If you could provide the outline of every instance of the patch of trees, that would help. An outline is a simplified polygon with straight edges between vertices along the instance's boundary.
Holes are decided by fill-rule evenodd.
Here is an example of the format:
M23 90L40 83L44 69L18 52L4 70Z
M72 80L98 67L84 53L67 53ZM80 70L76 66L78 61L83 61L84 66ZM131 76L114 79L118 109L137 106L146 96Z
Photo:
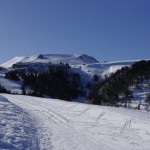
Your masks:
M99 80L99 76L97 75L93 75L93 80L94 82L98 82Z
M10 71L6 73L5 78L8 79L12 80L19 81L19 77L17 73L15 72L17 71Z
M91 103L101 105L107 105L116 106L120 103L125 103L125 106L127 106L127 103L130 102L131 98L133 97L132 92L130 89L130 86L135 85L135 86L141 83L145 80L146 80L150 79L150 61L147 61L143 60L138 62L137 62L130 67L124 67L116 72L114 73L109 76L106 75L106 76L105 80L100 83L97 84L92 90L92 94Z
M36 74L32 74L24 75L23 80L23 87L29 87L33 90L33 94L32 92L31 95L38 96L42 97L42 96L46 95L51 97L54 98L69 100L76 98L79 96L84 96L85 94L83 89L81 86L81 84L80 75L76 73L69 73L68 69L64 67L59 67L56 69L49 69L49 71L42 73ZM25 91L24 92L25 94Z
M34 72L26 72L26 68L25 70L15 71L11 71L6 74L6 78L17 80L19 77L22 81L22 94L26 95L27 94L34 96L42 97L46 95L47 96L51 96L49 97L67 100L71 100L76 98L80 96L85 96L85 92L82 86L80 74L72 72L71 69L68 64L64 65L63 65L52 67L49 68L48 71L43 72L39 73L38 72L32 73ZM32 92L28 93L26 89L27 89L30 88Z

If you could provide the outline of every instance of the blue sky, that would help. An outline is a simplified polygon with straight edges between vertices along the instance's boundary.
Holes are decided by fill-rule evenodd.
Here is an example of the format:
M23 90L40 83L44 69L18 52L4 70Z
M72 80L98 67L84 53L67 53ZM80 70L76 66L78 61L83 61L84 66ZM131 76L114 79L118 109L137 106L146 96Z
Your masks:
M49 54L53 53L66 54L80 54L84 53L92 56L101 61L106 60L116 60L139 59L150 58L150 0L0 0L0 53L1 51L0 63L17 56L39 54L44 53Z

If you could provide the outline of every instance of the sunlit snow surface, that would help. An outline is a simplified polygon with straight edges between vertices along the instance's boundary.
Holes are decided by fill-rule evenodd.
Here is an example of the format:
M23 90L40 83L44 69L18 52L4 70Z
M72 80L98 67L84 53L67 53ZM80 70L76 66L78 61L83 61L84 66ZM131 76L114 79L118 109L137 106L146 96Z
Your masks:
M78 69L78 72L82 72L82 71L91 76L95 75L95 74L104 78L105 74L109 74L113 73L119 69L120 69L125 66L129 66L138 61L140 60L129 60L123 61L105 62L100 62L94 58L90 56L84 54L80 55L75 54L73 55L54 54L48 54L50 55L42 55L42 58L40 58L40 55L19 57L16 57L0 65L1 67L8 68L12 67L14 64L19 63L31 63L29 64L40 63L46 64L50 63L55 64L60 64L60 62L65 64L67 63L73 68Z
M37 131L37 130L34 125L35 123L35 121L31 119L31 118L24 110L17 106L9 102L5 97L1 96L0 97L0 150L4 149L11 150L9 149L16 150L25 150L36 149L38 150L38 139L36 135Z
M0 85L4 87L8 90L9 90L13 93L16 93L21 94L22 93L21 86L21 82L13 81L14 80L5 79L5 75L0 73Z
M19 149L52 150L117 150L150 150L150 114L146 112L142 112L135 110L131 110L120 108L105 107L90 105L61 101L63 100L45 99L26 96L19 96L2 94L5 97L0 97L0 149ZM74 72L78 72L82 77L82 79L85 83L89 81L94 74L96 74L104 78L106 74L110 74L125 66L129 66L139 60L132 61L106 62L100 62L86 55L44 55L43 59L37 56L23 57L17 57L1 65L9 70L12 65L20 62L23 63L29 63L33 64L38 62L43 63L48 63L59 64L60 62L69 64ZM0 84L12 92L17 93L21 93L21 82L14 82L14 81L5 79L5 71L0 71ZM133 91L134 96L135 108L139 102L144 100L148 91L145 90L141 91Z
M0 130L0 140L4 142L10 142L11 146L16 146L16 144L8 140L9 134L12 138L10 139L16 138L15 134L19 135L19 134L23 135L21 131L17 132L17 130L13 128L16 127L16 123L23 125L22 121L27 121L31 125L35 125L32 127L36 127L37 131L35 135L37 135L38 139L38 148L42 150L44 149L49 150L102 150L150 150L150 114L146 112L142 112L135 110L129 110L121 108L106 107L83 104L52 99L37 98L28 96L23 96L9 95L3 94L13 105L6 101L1 101L1 105L4 106L3 102L4 103L8 103L8 105L13 106L13 110L9 109L5 110L1 107L3 122L4 126L2 125L0 126L4 129ZM24 119L19 118L21 114L23 116L21 109L28 113L32 117L28 119L28 115L24 115ZM36 141L36 136L30 135L27 144L31 140ZM26 132L31 132L31 127L26 128ZM6 133L2 133L6 130L9 129L6 137ZM20 140L27 136L24 132L25 136L21 136ZM6 129L7 124L12 124ZM21 129L25 126L22 127L18 125ZM11 113L12 115L8 115ZM16 113L12 112L15 111Z

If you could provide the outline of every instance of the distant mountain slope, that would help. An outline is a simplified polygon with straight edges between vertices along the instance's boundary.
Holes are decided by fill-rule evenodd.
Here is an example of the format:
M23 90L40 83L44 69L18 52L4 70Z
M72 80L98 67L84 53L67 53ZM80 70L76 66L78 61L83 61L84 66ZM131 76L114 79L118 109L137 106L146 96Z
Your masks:
M107 75L112 73L115 73L118 69L122 69L121 68L126 66L130 66L136 62L141 61L139 60L123 60L125 61L120 61L106 62L101 63L102 71L101 75L104 80L106 74Z
M21 59L22 61L24 57L16 57L12 59L2 64L1 63L1 67L7 68L12 67L12 65L17 63L21 61Z
M22 91L23 78L21 77L23 72L25 73L23 74L28 74L33 73L31 74L42 73L47 72L50 68L52 69L56 69L60 67L70 67L66 70L69 70L68 75L79 74L81 82L80 81L80 86L85 91L87 98L90 94L91 87L96 83L105 79L105 75L112 74L110 73L114 73L119 69L120 69L125 66L131 66L131 65L139 60L116 61L112 62L100 62L91 56L89 56L85 54L80 55L74 54L75 55L54 54L39 54L41 55L28 56L20 57L16 57L2 64L1 65L2 68L6 68L0 71L0 85L4 86L5 88L9 90L13 93L19 93L19 95ZM9 71L15 71L18 75L19 76L20 80L18 81L17 82L10 78L6 79L5 76ZM94 78L95 74L98 78L98 80L96 81ZM68 77L69 80L73 77ZM20 73L18 74L18 70Z
M39 64L37 63L44 64L50 64L48 63L54 64L58 64L62 63L65 64L67 63L78 72L83 72L91 76L91 77L96 74L102 78L106 77L105 76L105 74L109 74L113 73L119 69L120 69L125 66L129 66L138 61L140 60L131 60L123 61L105 62L100 62L94 58L85 54L79 55L75 54L73 55L55 54L44 54L46 55L39 54L41 55L28 56L20 57L16 57L0 65L2 67L6 68L10 68L14 65L19 63L24 64Z
M98 63L98 61L94 58L90 56L84 54L80 55L71 55L55 54L41 55L43 54L39 55L23 57L16 57L9 61L0 65L5 68L7 68L12 67L14 64L19 63L35 63L39 62L44 63L48 63L50 62L54 64L59 64L60 62L63 63L67 63L71 65L87 64L94 63Z

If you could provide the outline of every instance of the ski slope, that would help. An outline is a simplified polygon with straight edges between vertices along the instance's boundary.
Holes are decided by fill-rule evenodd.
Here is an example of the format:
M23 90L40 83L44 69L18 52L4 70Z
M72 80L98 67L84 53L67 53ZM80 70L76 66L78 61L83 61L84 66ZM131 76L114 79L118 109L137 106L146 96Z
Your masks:
M53 99L31 97L29 96L13 95L1 94L5 97L15 106L26 112L30 115L30 123L34 125L37 130L35 133L35 139L37 138L37 144L35 149L46 150L150 150L150 114L145 112L141 112L134 110L129 110L121 108L105 107L91 105L85 104L81 104L73 102L69 102ZM26 128L26 130L30 131L30 128ZM8 143L7 139L4 143ZM13 146L16 146L14 142ZM23 117L27 118L26 115ZM34 138L34 136L29 136ZM12 144L10 140L10 144ZM1 142L1 135L0 140Z

